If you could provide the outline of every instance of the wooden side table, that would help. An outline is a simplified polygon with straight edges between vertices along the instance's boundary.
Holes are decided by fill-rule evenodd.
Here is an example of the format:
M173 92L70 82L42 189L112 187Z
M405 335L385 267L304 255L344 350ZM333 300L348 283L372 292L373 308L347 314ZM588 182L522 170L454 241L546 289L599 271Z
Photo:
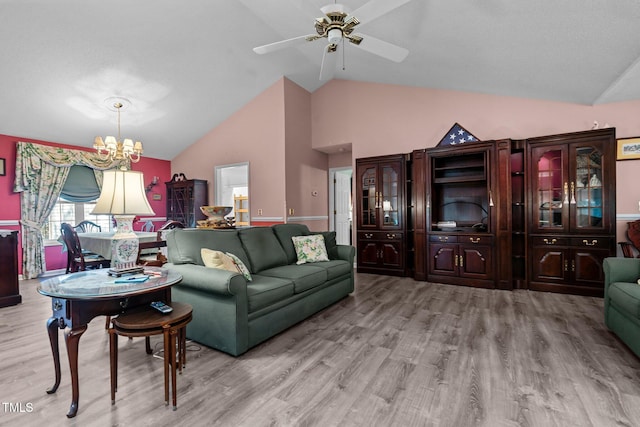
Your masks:
M168 304L173 307L173 311L165 315L150 307L143 307L121 314L117 317L112 319L112 326L109 330L110 338L111 401L115 404L115 393L117 389L117 376L118 350L117 339L118 335L130 337L146 337L163 334L164 338L164 367L165 401L167 406L169 402L169 373L171 377L173 411L177 409L176 374L176 367L181 372L186 363L186 325L192 320L192 308L189 304L175 302ZM177 346L177 358L176 355L176 344ZM147 344L147 354L149 349Z

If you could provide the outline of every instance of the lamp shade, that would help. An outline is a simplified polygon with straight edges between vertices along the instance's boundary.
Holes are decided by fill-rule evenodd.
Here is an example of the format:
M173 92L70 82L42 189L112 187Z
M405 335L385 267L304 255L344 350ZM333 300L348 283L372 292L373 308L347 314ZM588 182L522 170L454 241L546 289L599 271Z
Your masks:
M91 214L130 215L155 215L148 201L145 191L143 173L135 171L111 170L106 170L104 174L102 190L94 208Z

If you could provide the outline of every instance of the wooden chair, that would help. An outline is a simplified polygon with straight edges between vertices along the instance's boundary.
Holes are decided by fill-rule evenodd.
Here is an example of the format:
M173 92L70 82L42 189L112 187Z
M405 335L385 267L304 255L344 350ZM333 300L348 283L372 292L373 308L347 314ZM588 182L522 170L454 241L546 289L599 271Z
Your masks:
M159 228L158 232L170 230L177 228L185 228L184 224L178 221L173 220L169 220Z
M150 219L143 224L141 231L146 232L153 232L155 227L152 221Z
M96 224L93 222L85 220L73 227L74 228L76 232L82 233L87 232L101 232L102 230L100 225Z
M167 262L166 253L162 248L166 248L165 232L177 228L184 228L184 226L181 222L170 220L165 223L158 231L156 241L150 242L140 242L139 247L137 262L138 265L149 266L156 266L160 267ZM149 249L159 249L154 252L150 252Z
M621 247L624 257L628 258L632 258L636 257L640 258L640 220L635 220L637 221L628 222L627 236L630 241L618 242ZM634 257L634 249L638 255Z
M137 265L148 266L155 266L160 267L167 262L166 258L159 249L163 247L166 247L166 240L155 240L157 241L145 242L140 242L137 261ZM150 249L158 249L155 253L143 253Z
M86 270L88 268L99 268L103 265L109 264L107 260L100 255L91 252L83 251L81 247L80 241L74 228L69 223L62 223L61 227L61 231L67 252L67 264L66 273L82 271Z

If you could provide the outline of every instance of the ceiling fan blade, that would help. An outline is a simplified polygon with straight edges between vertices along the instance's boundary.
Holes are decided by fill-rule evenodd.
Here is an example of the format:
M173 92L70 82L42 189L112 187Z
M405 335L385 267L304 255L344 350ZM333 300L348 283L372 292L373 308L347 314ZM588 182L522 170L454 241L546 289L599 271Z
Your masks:
M362 41L358 44L353 45L368 52L382 57L395 62L402 62L407 56L409 52L408 50L402 47L389 43L368 35L359 34L356 36L362 37Z
M365 24L407 3L412 0L370 0L370 1L352 12L345 18L345 22L353 16L357 17L361 25Z
M289 39L253 48L254 53L263 54L268 53L282 49L288 47L297 45L302 44L307 41L311 41L321 37L316 34L310 34Z
M323 81L327 81L332 79L335 73L337 63L338 55L338 44L328 44L324 51L320 74L319 80Z

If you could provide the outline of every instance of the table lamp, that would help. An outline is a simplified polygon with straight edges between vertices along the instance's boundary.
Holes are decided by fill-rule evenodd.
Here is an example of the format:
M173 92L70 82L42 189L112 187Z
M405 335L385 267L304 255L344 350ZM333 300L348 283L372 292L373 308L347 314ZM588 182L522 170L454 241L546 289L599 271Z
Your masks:
M136 265L139 246L138 236L133 232L132 223L134 218L139 215L155 215L148 202L145 192L143 173L137 171L107 170L104 174L102 189L98 200L91 214L105 214L112 215L116 221L116 232L112 238L111 249L111 267L108 272L109 275L119 276L143 271L142 267Z

